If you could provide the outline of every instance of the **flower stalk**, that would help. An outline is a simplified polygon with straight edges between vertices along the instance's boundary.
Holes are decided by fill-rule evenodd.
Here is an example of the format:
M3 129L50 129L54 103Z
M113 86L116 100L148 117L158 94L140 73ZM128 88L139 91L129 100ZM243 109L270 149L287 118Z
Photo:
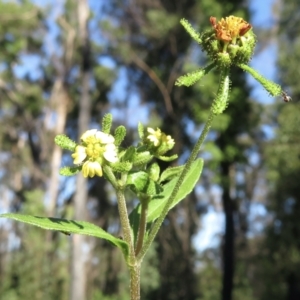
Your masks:
M195 160L206 137L211 127L215 114L211 111L201 134L192 151L190 156L181 173L170 197L166 203L161 214L155 223L149 234L149 235L144 244L140 252L137 257L138 262L142 261L142 260L153 241L157 234L172 204L175 199L184 180L190 169L192 164Z
M135 249L135 255L137 256L139 253L143 245L146 231L147 221L147 215L149 199L147 198L145 199L140 199L141 201L141 213L140 217L139 228L138 232L137 241Z

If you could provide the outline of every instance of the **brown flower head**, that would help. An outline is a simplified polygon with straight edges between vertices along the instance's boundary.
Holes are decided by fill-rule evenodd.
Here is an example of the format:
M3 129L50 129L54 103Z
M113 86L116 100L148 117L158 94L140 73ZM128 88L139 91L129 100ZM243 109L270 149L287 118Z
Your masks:
M210 17L210 22L214 28L216 32L216 36L218 40L221 40L225 42L231 42L235 43L236 39L246 34L252 27L252 26L241 18L233 16L228 16L230 17L222 18L218 23L216 18L214 17Z

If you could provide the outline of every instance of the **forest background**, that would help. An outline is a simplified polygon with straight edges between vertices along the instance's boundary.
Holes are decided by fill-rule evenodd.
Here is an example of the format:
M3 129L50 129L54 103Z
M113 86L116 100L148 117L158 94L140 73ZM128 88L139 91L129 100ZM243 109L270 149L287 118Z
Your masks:
M256 19L252 1L190 0L174 0L88 1L84 0L46 1L25 1L0 1L0 213L12 212L88 220L117 236L121 235L117 215L116 200L108 184L101 178L86 180L81 176L66 178L59 176L59 166L71 164L71 158L55 146L53 141L55 134L64 133L76 140L81 133L90 128L99 128L99 122L105 113L110 112L114 115L115 126L122 124L128 128L127 145L135 141L138 120L152 127L159 127L176 139L175 151L180 154L180 162L184 161L207 116L209 107L216 93L218 74L212 74L191 89L175 87L174 82L181 75L205 65L206 58L179 23L180 18L187 18L200 32L210 27L209 16L220 18L233 14L250 22ZM300 123L299 108L300 3L295 0L264 2L256 11L265 11L266 3L270 3L271 18L262 18L254 28L258 41L256 56L263 53L264 59L252 61L265 76L270 71L294 100L286 104L254 89L245 74L234 68L230 104L225 113L218 117L200 155L205 159L205 168L197 188L177 207L170 212L158 235L154 246L145 258L142 277L142 300L209 300L300 299ZM128 274L119 252L106 242L76 235L69 236L59 233L49 232L2 219L0 225L0 299L117 300L128 300ZM224 228L215 232L215 225L208 221L207 216L214 216L215 222ZM214 239L205 242L205 234L215 233Z

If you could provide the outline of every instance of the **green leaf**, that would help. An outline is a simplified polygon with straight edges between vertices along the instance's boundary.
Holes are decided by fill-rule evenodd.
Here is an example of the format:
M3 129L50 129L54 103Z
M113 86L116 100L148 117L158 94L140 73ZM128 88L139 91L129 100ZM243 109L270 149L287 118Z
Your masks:
M178 158L178 156L179 155L175 154L171 156L157 156L157 158L163 161L168 162L172 161Z
M132 161L133 158L136 153L136 148L133 146L131 146L127 148L122 156L122 161Z
M239 66L239 67L250 74L255 79L266 89L266 91L270 93L270 95L275 96L277 96L282 95L282 91L283 93L281 86L267 79L260 74L255 70L248 65L242 63L237 65Z
M81 171L82 166L77 166L71 167L68 166L60 168L59 174L63 176L71 176L75 175L79 172Z
M118 126L115 131L114 138L115 136L115 144L116 146L120 146L120 145L124 139L126 135L126 129L125 127L121 125L122 126Z
M64 134L60 134L56 136L54 140L56 144L57 145L63 149L68 150L72 152L74 152L77 145L75 142L65 135Z
M198 81L204 76L210 72L215 66L215 64L213 63L203 68L201 68L191 73L181 76L176 80L175 85L180 86L182 86L183 85L188 87L194 84Z
M167 183L163 187L163 191L158 195L153 197L149 203L148 210L147 223L155 221L160 215L176 184L178 179L179 175ZM172 208L187 196L194 188L198 181L202 171L203 167L203 159L197 159L193 164L184 181L170 209ZM139 204L131 213L129 217L131 225L135 238L137 234L141 209Z
M146 151L142 152L138 152L134 155L133 162L134 166L139 166L147 164L153 157L153 156L149 151Z
M180 174L182 171L184 167L184 165L181 166L171 167L170 167L165 170L161 175L159 181L159 183L161 183L165 181L169 181Z
M137 191L140 191L145 188L149 179L149 175L146 172L142 171L135 172L137 171L133 172L132 172L128 175L126 184L128 185L132 185L135 187Z
M171 209L188 195L193 190L199 179L203 168L203 159L197 159L193 164L184 181L170 209ZM178 177L176 177L163 186L163 192L153 198L149 204L148 209L148 215L147 222L153 221L158 218L163 209L165 204L169 198L177 182Z
M4 218L8 218L13 219L25 223L40 227L47 230L53 230L62 232L66 234L70 234L72 233L92 236L104 239L110 242L114 245L120 248L126 259L128 256L128 246L126 242L108 233L99 227L95 225L88 222L82 221L70 220L55 218L40 217L36 216L17 214L9 213L1 214L0 217Z
M162 190L161 186L154 181L149 177L149 174L143 171L136 171L138 172L133 172L128 175L126 184L130 186L133 191L138 194L138 193L142 193L152 197L153 196L159 194Z
M132 168L132 163L129 161L123 161L125 162L108 163L108 164L113 170L113 171L122 173L125 172L129 172Z
M144 137L144 128L143 124L139 122L138 125L138 131L140 139L143 139Z
M112 125L112 121L113 119L112 114L108 113L109 114L105 114L102 121L102 131L105 133L109 134L110 132L111 127Z
M186 19L181 19L180 22L185 29L190 35L194 40L200 44L202 44L202 41L200 35L192 26Z

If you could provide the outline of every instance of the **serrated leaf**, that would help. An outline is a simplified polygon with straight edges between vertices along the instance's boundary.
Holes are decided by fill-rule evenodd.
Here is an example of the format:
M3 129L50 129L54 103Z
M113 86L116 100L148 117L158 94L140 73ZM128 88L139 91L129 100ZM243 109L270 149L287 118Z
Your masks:
M148 206L148 210L147 223L153 222L158 218L162 211L165 204L169 198L176 184L178 179L179 175L167 183L163 187L163 191L158 195L153 197ZM202 171L203 167L203 159L197 159L193 164L184 181L173 203L170 208L171 209L188 195L194 188L198 181ZM129 217L130 219L130 223L132 227L135 238L137 234L140 215L140 205L138 205L131 213Z
M75 175L80 172L82 167L81 166L77 166L71 167L68 166L60 168L59 174L65 176L71 176Z
M53 230L63 232L67 234L79 234L92 236L104 239L108 241L120 249L123 253L126 259L128 256L128 246L126 242L108 233L101 228L91 223L83 221L70 220L55 218L40 217L36 216L18 214L8 213L0 215L0 217L13 219L18 221L36 226L48 230Z

